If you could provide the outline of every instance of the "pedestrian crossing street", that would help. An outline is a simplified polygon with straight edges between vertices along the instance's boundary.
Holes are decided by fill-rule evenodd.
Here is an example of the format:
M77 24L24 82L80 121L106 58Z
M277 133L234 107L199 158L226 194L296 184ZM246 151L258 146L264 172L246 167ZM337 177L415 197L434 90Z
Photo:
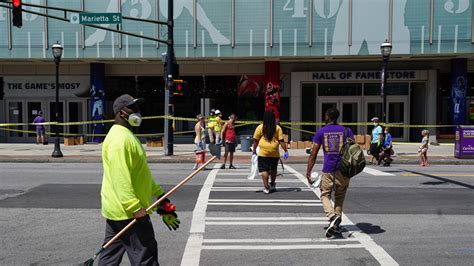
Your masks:
M277 192L267 195L262 192L262 183L260 179L248 180L247 176L250 170L247 166L241 166L234 170L224 169L220 170L218 164L209 173L197 201L193 214L190 236L187 242L181 265L213 265L232 264L232 260L224 262L217 260L217 256L213 256L213 251L225 252L230 259L239 254L239 263L245 265L254 265L257 257L265 258L277 250L277 257L283 256L274 264L301 264L304 260L292 261L291 257L293 253L311 249L311 253L298 253L306 255L309 262L316 253L326 250L347 250L351 252L360 252L362 256L384 265L398 265L389 254L379 246L367 235L363 233L344 215L342 225L348 230L341 236L329 239L324 236L324 227L328 224L328 220L325 216L319 196L319 189L315 190L309 188L303 175L289 166L285 167L286 171L282 175L277 177ZM378 170L370 169L366 173L375 175ZM241 258L246 252L250 252L248 257Z

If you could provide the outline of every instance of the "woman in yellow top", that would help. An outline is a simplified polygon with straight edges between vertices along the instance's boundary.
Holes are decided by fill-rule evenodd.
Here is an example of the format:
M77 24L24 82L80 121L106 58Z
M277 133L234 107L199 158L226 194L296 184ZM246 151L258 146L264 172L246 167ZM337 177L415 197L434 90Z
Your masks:
M288 150L285 142L284 141L282 129L276 123L274 114L272 110L268 110L264 112L263 123L256 128L253 138L253 151L256 155L256 148L259 147L258 160L258 164L259 172L261 173L264 187L263 192L266 194L276 191L276 179L278 163L280 158L279 148L280 144L285 152L284 157L285 161L288 157ZM271 175L271 182L269 185L269 178Z

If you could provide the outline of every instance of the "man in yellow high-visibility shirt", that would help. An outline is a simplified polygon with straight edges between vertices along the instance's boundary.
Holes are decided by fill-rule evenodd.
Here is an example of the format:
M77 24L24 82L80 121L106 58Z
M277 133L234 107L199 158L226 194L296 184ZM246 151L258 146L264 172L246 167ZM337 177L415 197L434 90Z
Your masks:
M104 141L102 151L103 167L104 173L101 191L102 205L101 213L106 219L106 230L104 244L108 241L135 218L139 221L109 247L101 253L99 265L119 265L126 251L132 265L158 265L158 258L157 243L154 236L154 230L149 215L151 211L147 213L146 208L151 205L152 197L161 197L164 193L163 189L154 181L147 163L146 153L141 143L132 132L131 128L140 126L142 119L140 114L139 105L144 99L136 99L126 94L117 98L112 106L115 114L115 123L111 128ZM180 223L175 212L175 208L168 199L157 209L167 227L176 230Z
M214 127L215 135L215 143L219 145L222 144L221 135L222 129L224 124L221 117L222 117L222 114L220 110L216 110L215 113L215 123Z
M210 143L215 143L215 128L216 120L215 109L211 109L210 114L209 114L207 123L208 127L208 132Z

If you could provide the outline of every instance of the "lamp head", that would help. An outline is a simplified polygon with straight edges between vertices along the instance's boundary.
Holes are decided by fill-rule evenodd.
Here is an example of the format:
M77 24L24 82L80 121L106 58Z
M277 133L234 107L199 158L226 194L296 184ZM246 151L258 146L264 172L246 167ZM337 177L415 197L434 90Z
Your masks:
M58 42L52 45L52 53L55 60L60 60L62 56L63 48L63 46Z
M387 57L387 58L390 57L392 49L392 44L387 40L381 45L380 50L381 48L381 53L384 58Z

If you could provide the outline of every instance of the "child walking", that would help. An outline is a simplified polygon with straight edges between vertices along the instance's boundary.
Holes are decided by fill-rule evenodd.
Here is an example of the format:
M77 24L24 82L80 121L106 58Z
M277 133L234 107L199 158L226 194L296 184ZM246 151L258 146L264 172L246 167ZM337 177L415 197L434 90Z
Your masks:
M427 154L429 143L429 131L425 129L421 133L423 137L421 144L418 151L420 158L420 166L427 166L428 164L428 159Z

